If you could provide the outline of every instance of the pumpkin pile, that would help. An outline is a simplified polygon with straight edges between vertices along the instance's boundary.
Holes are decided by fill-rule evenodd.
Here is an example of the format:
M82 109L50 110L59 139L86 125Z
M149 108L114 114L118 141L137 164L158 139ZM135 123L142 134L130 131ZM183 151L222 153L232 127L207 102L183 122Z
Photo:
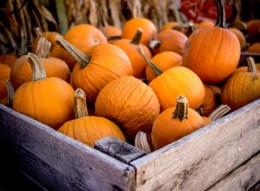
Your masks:
M215 0L219 12L217 22L186 23L170 22L158 30L148 18L134 18L127 21L121 29L112 26L100 28L86 24L77 25L68 30L64 35L49 31L42 32L37 28L37 35L33 42L31 52L19 56L5 55L0 55L0 103L11 107L16 111L28 116L48 126L52 129L92 147L98 139L109 136L115 137L134 145L148 152L161 148L207 125L229 113L242 107L260 98L260 63L255 63L254 57L248 57L243 67L239 64L241 52L245 51L257 53L259 48L257 43L253 43L257 36L252 29L260 22L248 22L248 38L244 35L244 31L232 25L229 29L225 25L225 14L221 0Z

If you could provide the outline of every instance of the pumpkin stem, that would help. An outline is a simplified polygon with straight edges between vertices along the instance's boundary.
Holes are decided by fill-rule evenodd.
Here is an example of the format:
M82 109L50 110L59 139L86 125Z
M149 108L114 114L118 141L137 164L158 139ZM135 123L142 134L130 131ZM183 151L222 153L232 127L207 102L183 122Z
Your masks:
M224 0L215 0L215 1L217 8L218 12L217 21L215 26L216 26L220 27L225 28L226 23L225 12L224 4Z
M160 46L161 45L161 41L157 39L152 39L154 40L151 40L149 44L149 48L154 49ZM173 29L176 29L177 31L177 29L173 27ZM176 27L178 27L177 25Z
M131 43L138 46L140 42L142 36L143 30L140 28L138 28L133 38L130 43Z
M208 117L210 120L215 121L218 119L219 119L228 113L231 109L228 105L223 105L223 104L221 105L212 112Z
M75 118L79 118L87 116L89 116L87 108L86 97L85 93L82 89L78 88L77 88L74 93L74 114Z
M148 58L142 49L141 46L138 46L137 49L140 55L145 59L149 66L155 73L157 76L158 76L163 73L152 61Z
M44 37L40 37L40 39L39 39L36 51L36 55L40 58L48 58L49 56L49 55L51 48L51 42L49 41Z
M12 85L10 80L8 80L6 81L7 93L8 93L7 98L7 104L6 105L11 108L12 107L13 99L15 92L15 91Z
M177 98L177 102L175 110L173 113L173 118L177 118L181 121L188 118L188 102L186 97L182 96L178 96Z
M57 36L55 41L65 49L80 65L82 69L83 68L87 66L87 65L90 61L90 56L87 55L82 52L70 43L63 38L63 37L59 35Z
M27 55L27 59L31 66L32 70L32 81L36 81L38 80L45 79L46 77L46 73L40 60L37 55L34 54L29 52Z
M116 36L111 36L107 37L108 42L109 41L122 39L120 38L123 36L119 35L114 35Z
M248 72L255 74L254 75L254 79L258 78L257 77L257 70L254 58L253 57L250 57L246 58L248 66Z
M36 27L34 30L38 38L39 37L43 37L44 36L42 31L41 31L39 27Z
M150 153L151 151L150 144L149 146L147 135L145 132L140 131L136 134L135 139L135 147L139 148L145 151L147 152L145 153Z

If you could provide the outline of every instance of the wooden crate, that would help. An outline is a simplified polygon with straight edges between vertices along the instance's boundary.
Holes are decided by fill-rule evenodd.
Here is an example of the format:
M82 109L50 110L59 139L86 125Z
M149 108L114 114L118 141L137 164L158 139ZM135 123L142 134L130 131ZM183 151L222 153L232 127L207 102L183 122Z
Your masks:
M91 148L56 131L44 125L5 106L0 105L0 147L3 154L11 157L14 165L43 190L99 190L131 190L146 191L153 190L157 191L174 190L194 191L211 190L226 190L230 191L247 190L254 190L259 189L260 173L260 99L259 99L243 107L181 139L158 150L135 159L121 161L98 150Z

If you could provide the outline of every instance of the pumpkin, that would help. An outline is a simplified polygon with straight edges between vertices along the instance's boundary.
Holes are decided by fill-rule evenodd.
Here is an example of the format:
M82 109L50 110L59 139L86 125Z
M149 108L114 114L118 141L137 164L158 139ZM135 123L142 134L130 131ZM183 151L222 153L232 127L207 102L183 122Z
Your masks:
M194 109L198 109L203 102L205 96L205 92L203 84L199 77L191 70L187 68L180 66L176 66L169 69L163 72L152 62L146 57L144 52L142 51L141 47L138 47L139 52L144 56L152 70L156 73L157 77L152 80L149 85L153 90L159 99L161 110L162 111L170 107L176 106L176 98L180 95L184 95L188 100L190 104L190 107Z
M138 52L137 50L137 46L141 46L145 53L146 53L147 57L151 58L151 53L148 47L141 43L140 44L140 40L142 36L142 30L140 29L138 29L133 39L132 40L126 39L121 39L114 43L114 45L122 49L128 56L130 60L133 70L133 76L135 76L137 78L144 78L145 76L145 69L147 65L147 63L146 62Z
M213 93L212 89L205 84L204 83L205 95L205 96L202 104L199 109L199 113L203 116L207 116L215 110L217 106L217 104L214 93Z
M246 22L247 26L247 32L249 44L250 43L252 44L260 41L260 19L252 19Z
M140 80L132 76L125 76L118 79L114 80L109 83L102 89L97 97L95 105L95 111L97 116L101 116L109 119L116 122L116 124L120 124L126 137L128 141L132 141L139 130L147 133L151 131L152 125L154 120L159 113L160 107L158 100L155 94L152 89Z
M47 77L57 77L62 79L68 82L70 81L70 71L68 65L62 60L58 58L52 57L49 56L49 55L51 44L45 37L41 37L38 44L37 55L40 59L46 73ZM26 82L30 82L32 79L32 70L30 64L26 59L26 55L23 55L17 59L13 64L11 69L10 79L13 86L15 90L19 87Z
M144 18L132 18L125 23L122 29L122 36L121 38L129 39L133 39L137 29L141 28L143 31L142 37L140 41L140 43L144 44L144 45L148 46L149 42L154 38L157 32L157 29L154 23L148 19Z
M11 67L13 63L17 58L16 55L12 54L0 54L0 63L2 64L6 64L10 66Z
M174 21L170 21L172 22L168 22L163 25L160 29L159 32L161 32L165 30L172 29L177 26L181 25L181 23Z
M235 34L238 39L240 43L241 50L243 50L246 46L247 45L246 42L246 38L244 34L239 30L235 28L228 28L228 30L229 30Z
M112 81L123 76L133 75L133 70L129 58L123 50L116 46L108 43L104 44L99 44L91 47L87 52L87 54L85 54L71 44L61 37L59 37L55 40L60 44L74 57L77 62L72 72L71 77L71 83L75 89L80 87L86 94L88 102L90 105L94 104L96 98L101 89L107 84Z
M192 70L199 76L204 83L213 84L221 83L231 75L237 67L239 62L240 54L240 44L238 39L231 31L224 28L225 24L224 10L222 5L221 0L217 0L219 7L219 26L204 27L194 32L190 35L184 50L183 57L183 65Z
M75 90L75 96L74 107L75 119L65 122L57 131L68 136L91 147L94 147L95 141L102 138L107 137L113 137L123 140L121 141L125 141L125 138L122 132L116 124L109 120L105 118L96 116L89 116L88 113L86 102L86 96L84 91L79 88Z
M171 107L165 110L157 116L154 122L152 129L151 135L153 146L155 150L159 149L185 136L191 133L204 126L204 122L202 117L194 110L190 108L189 108L187 99L183 96L178 96L177 98L176 107Z
M0 64L0 75L1 73L0 78L0 103L5 105L7 101L7 94L6 81L10 79L10 75L11 69L8 65L1 63Z
M108 42L113 44L115 42L119 39L120 39L122 34L122 30L114 26L108 26L110 25L102 27L101 26L100 30L105 36L106 37Z
M27 58L32 68L33 73L33 77L31 82L27 82L22 85L17 89L13 98L13 108L14 110L30 117L49 126L54 129L58 129L63 123L69 120L73 119L73 109L74 91L72 87L65 81L61 79L56 77L52 77L46 78L46 74L44 69L39 58L35 55L31 53L28 53Z
M181 66L182 64L182 56L174 52L170 51L165 51L161 53L159 53L157 54L152 57L150 61L154 63L160 70L165 71L170 68L177 66ZM147 81L150 82L155 78L157 77L156 73L153 71L149 65L146 66L145 74Z
M165 30L156 35L156 37L150 42L149 46L152 50L153 54L157 54L161 52L168 51L172 51L181 55L182 55L183 51L183 50L188 39L188 37L184 34L183 33L176 30L168 29L169 30Z
M69 29L64 35L64 39L73 45L77 48L84 53L88 53L87 52L90 48L91 47L98 44L106 44L107 42L105 35L97 28L89 24L80 24ZM57 57L63 59L68 65L72 71L76 63L76 61L66 50L62 49L59 56Z
M196 23L197 28L199 29L204 27L213 26L216 24L212 21L210 20L204 20L198 23Z
M232 112L233 111L251 102L260 98L260 74L256 72L256 69L254 60L252 57L248 57L250 58L247 58L249 70L248 72L239 72L235 73L227 80L222 88L221 92L221 102L231 107Z
M260 43L258 42L255 43L251 45L250 45L246 51L252 53L259 53L260 55Z

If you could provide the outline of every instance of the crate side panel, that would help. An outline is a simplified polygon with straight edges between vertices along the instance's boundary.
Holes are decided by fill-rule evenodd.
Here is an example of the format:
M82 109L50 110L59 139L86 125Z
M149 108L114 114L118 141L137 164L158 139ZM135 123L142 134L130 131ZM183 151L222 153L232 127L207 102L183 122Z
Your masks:
M74 140L54 130L47 126L40 123L13 110L2 105L0 105L0 118L1 122L0 127L0 138L7 140L13 145L18 145L25 150L20 153L27 151L33 154L37 160L33 162L37 165L37 162L44 164L45 163L52 168L54 175L56 171L60 175L66 177L72 181L77 183L78 187L84 190L112 190L116 188L123 190L133 190L135 185L135 173L134 168L96 150ZM53 177L46 177L47 181ZM17 148L15 152L20 152ZM36 173L41 173L39 169ZM19 160L27 160L22 158ZM53 180L49 180L50 184ZM44 169L41 170L43 173Z
M260 150L260 99L236 111L193 133L177 141L132 162L131 164L136 167L137 177L137 190L204 190L212 185L218 180L234 169Z

